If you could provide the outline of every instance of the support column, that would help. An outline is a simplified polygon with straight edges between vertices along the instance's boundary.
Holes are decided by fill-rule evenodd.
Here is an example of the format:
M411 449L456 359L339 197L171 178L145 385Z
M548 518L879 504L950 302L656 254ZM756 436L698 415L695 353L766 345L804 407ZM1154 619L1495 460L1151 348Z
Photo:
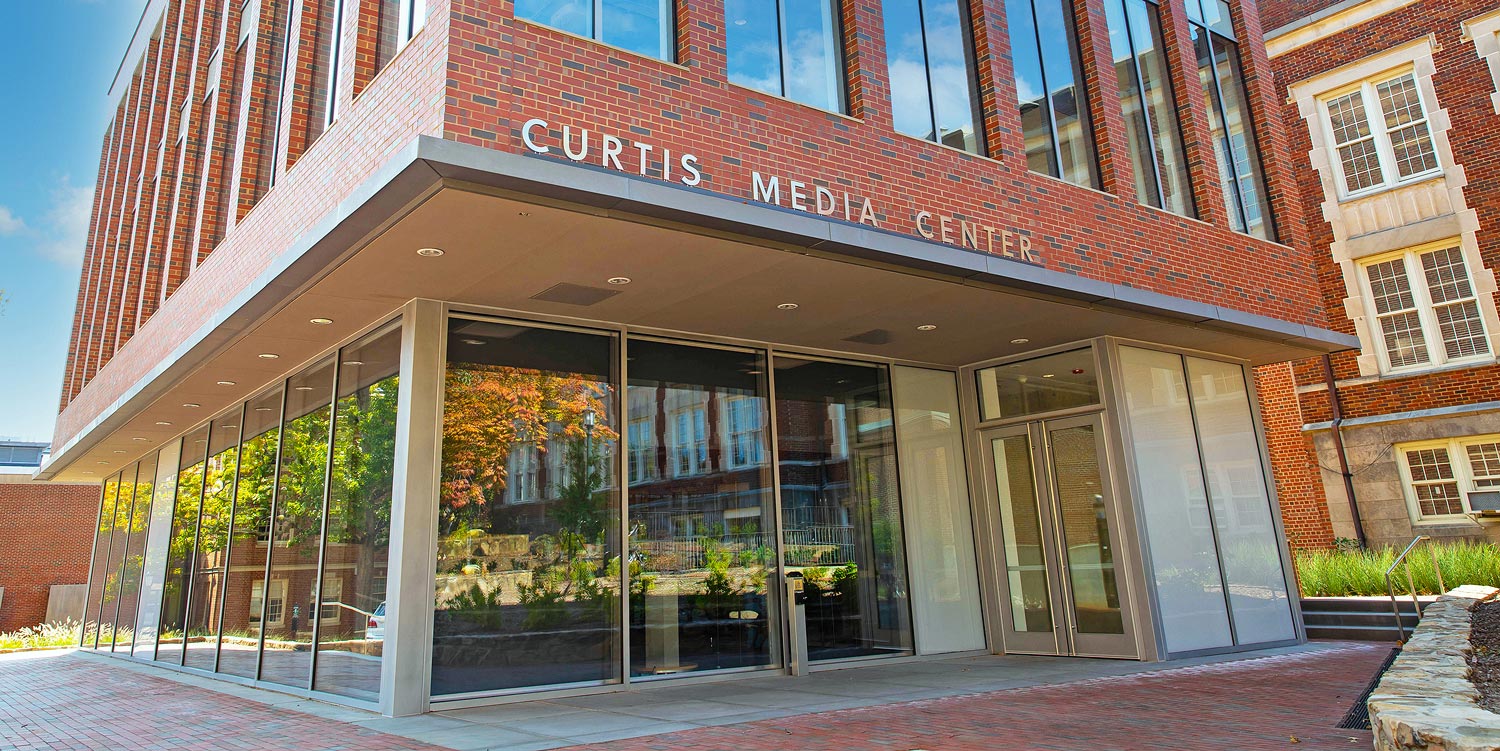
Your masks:
M441 463L441 400L443 388L443 305L433 300L412 300L403 308L398 415L395 442L395 473L392 503L384 651L381 673L380 712L391 717L424 713L429 707L431 631L433 612L433 573L437 525L437 500Z

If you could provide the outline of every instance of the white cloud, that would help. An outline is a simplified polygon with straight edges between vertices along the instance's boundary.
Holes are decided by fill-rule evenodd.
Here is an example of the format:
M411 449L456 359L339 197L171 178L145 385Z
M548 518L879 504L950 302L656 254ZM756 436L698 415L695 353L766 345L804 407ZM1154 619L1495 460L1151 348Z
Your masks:
M17 233L25 229L25 224L20 218L15 216L8 207L0 206L0 235L8 235Z
M43 219L43 227L36 231L39 239L35 249L43 255L61 263L72 265L80 263L84 252L91 215L94 186L75 186L65 174L53 190L51 203Z

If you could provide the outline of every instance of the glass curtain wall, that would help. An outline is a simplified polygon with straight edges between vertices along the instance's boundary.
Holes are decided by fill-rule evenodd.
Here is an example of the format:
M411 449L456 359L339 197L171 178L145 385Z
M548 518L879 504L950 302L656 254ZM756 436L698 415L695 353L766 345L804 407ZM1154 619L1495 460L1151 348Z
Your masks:
M977 93L967 2L960 0L883 0L887 62L896 130L900 132L974 153L983 153L983 138L978 126L982 121Z
M170 537L160 623L158 629L160 636L156 659L182 665L189 638L186 627L187 605L194 575L193 554L198 532L198 523L202 497L203 465L209 431L207 425L184 436L179 447Z
M1198 59L1199 73L1207 108L1221 180L1221 189L1232 229L1265 239L1275 240L1275 234L1247 97L1242 68L1228 4L1221 0L1188 0L1186 6Z
M86 648L94 648L100 643L102 618L101 612L107 589L108 573L107 564L109 560L119 483L116 476L106 480L102 486L100 511L96 530L88 596L81 645ZM107 644L109 637L106 632L104 639Z
M888 371L885 367L778 356L774 360L784 566L790 571L801 571L808 594L806 608L809 660L910 653L912 644L893 417Z
M1079 58L1072 4L1069 0L1006 0L1006 18L1009 29L1019 105L1030 170L1088 187L1097 187L1094 149Z
M456 318L449 322L445 383L441 490L439 500L431 690L434 697L559 684L596 684L620 680L620 555L618 506L616 337L604 334Z
M670 675L699 671L770 666L777 663L780 621L775 615L775 523L764 355L754 351L703 347L633 338L628 343L628 416L631 432L629 519L631 675L638 676Z
M216 670L217 653L222 633L230 528L238 463L240 427L244 419L244 406L240 405L212 420L208 435L195 438L191 460L199 463L198 475L194 479L202 484L201 506L195 503L194 508L198 511L196 544L191 553L189 603L185 665L206 670Z
M140 640L135 628L141 596L148 525L150 520L155 482L156 456L154 452L136 463L136 476L133 495L135 499L129 520L125 558L122 568L117 629L121 630L130 629L130 634L123 644L117 645L116 650L132 653Z
M1240 365L1130 347L1119 348L1127 412L1145 520L1147 543L1155 578L1166 649L1170 654L1295 638L1291 611L1244 371Z
M839 5L835 0L725 0L727 66L730 82L829 111L843 112L845 108L845 90L842 54L843 38Z
M317 619L319 554L322 548L324 508L332 415L331 411L336 365L330 358L288 379L270 537L269 592L281 594L283 601L277 618L265 617L262 630L260 679L292 686L307 686L311 675L313 631Z
M330 484L318 619L313 689L372 701L378 698L383 645L392 495L394 486L394 453L399 387L400 327L391 327L345 349L341 361L330 467Z
M123 639L128 644L127 635L121 633L117 625L117 620L123 576L122 572L129 533L130 520L134 502L135 467L131 465L115 479L117 498L108 559L106 564L104 596L100 617L100 649L107 643L113 651Z
M1105 6L1122 109L1127 128L1127 137L1138 201L1185 216L1195 216L1182 141L1157 5L1147 0L1108 0Z
M171 553L171 537L175 508L176 477L180 460L181 441L174 441L163 447L153 458L154 483L152 508L149 519L143 568L142 593L137 611L134 656L146 660L156 659L163 605L167 588L166 565ZM180 651L180 639L176 645Z
M560 29L579 36L590 38L643 55L669 61L673 60L675 29L673 0L515 0L515 17Z
M247 404L243 423L228 546L223 555L225 578L217 667L218 672L249 678L257 677L259 637L266 619L278 625L285 619L286 593L274 585L268 597L265 585L272 508L280 440L280 425L283 406L283 386L279 383L275 388L256 397ZM194 605L208 612L209 601L195 597ZM199 549L200 558L213 551Z

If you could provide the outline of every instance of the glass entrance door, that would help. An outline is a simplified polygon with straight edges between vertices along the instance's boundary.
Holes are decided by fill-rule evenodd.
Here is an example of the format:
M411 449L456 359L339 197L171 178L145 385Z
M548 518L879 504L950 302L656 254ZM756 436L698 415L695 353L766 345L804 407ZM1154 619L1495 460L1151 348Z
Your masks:
M1117 570L1118 530L1106 471L1103 429L1100 415L1088 415L992 429L982 433L991 492L999 518L1003 637L1006 652L1121 657L1137 656L1126 593Z

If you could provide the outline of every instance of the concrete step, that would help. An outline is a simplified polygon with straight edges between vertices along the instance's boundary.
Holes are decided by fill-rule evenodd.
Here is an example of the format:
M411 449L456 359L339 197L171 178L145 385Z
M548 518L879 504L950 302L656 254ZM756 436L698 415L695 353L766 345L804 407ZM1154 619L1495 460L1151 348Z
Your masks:
M1308 627L1321 626L1340 626L1386 628L1394 628L1395 616L1388 610L1384 612L1357 612L1347 611L1321 612L1303 610L1303 621ZM1407 629L1414 628L1418 621L1415 614L1403 613L1401 621Z
M1315 626L1309 625L1305 628L1309 639L1324 639L1357 641L1394 642L1400 641L1400 634L1394 626L1380 627L1346 626Z
M1304 611L1321 612L1383 612L1388 614L1392 611L1389 597L1317 597L1317 598L1301 598L1301 606ZM1416 610L1411 598L1398 596L1397 604L1402 613L1414 614ZM1425 596L1420 598L1423 609L1437 598Z

